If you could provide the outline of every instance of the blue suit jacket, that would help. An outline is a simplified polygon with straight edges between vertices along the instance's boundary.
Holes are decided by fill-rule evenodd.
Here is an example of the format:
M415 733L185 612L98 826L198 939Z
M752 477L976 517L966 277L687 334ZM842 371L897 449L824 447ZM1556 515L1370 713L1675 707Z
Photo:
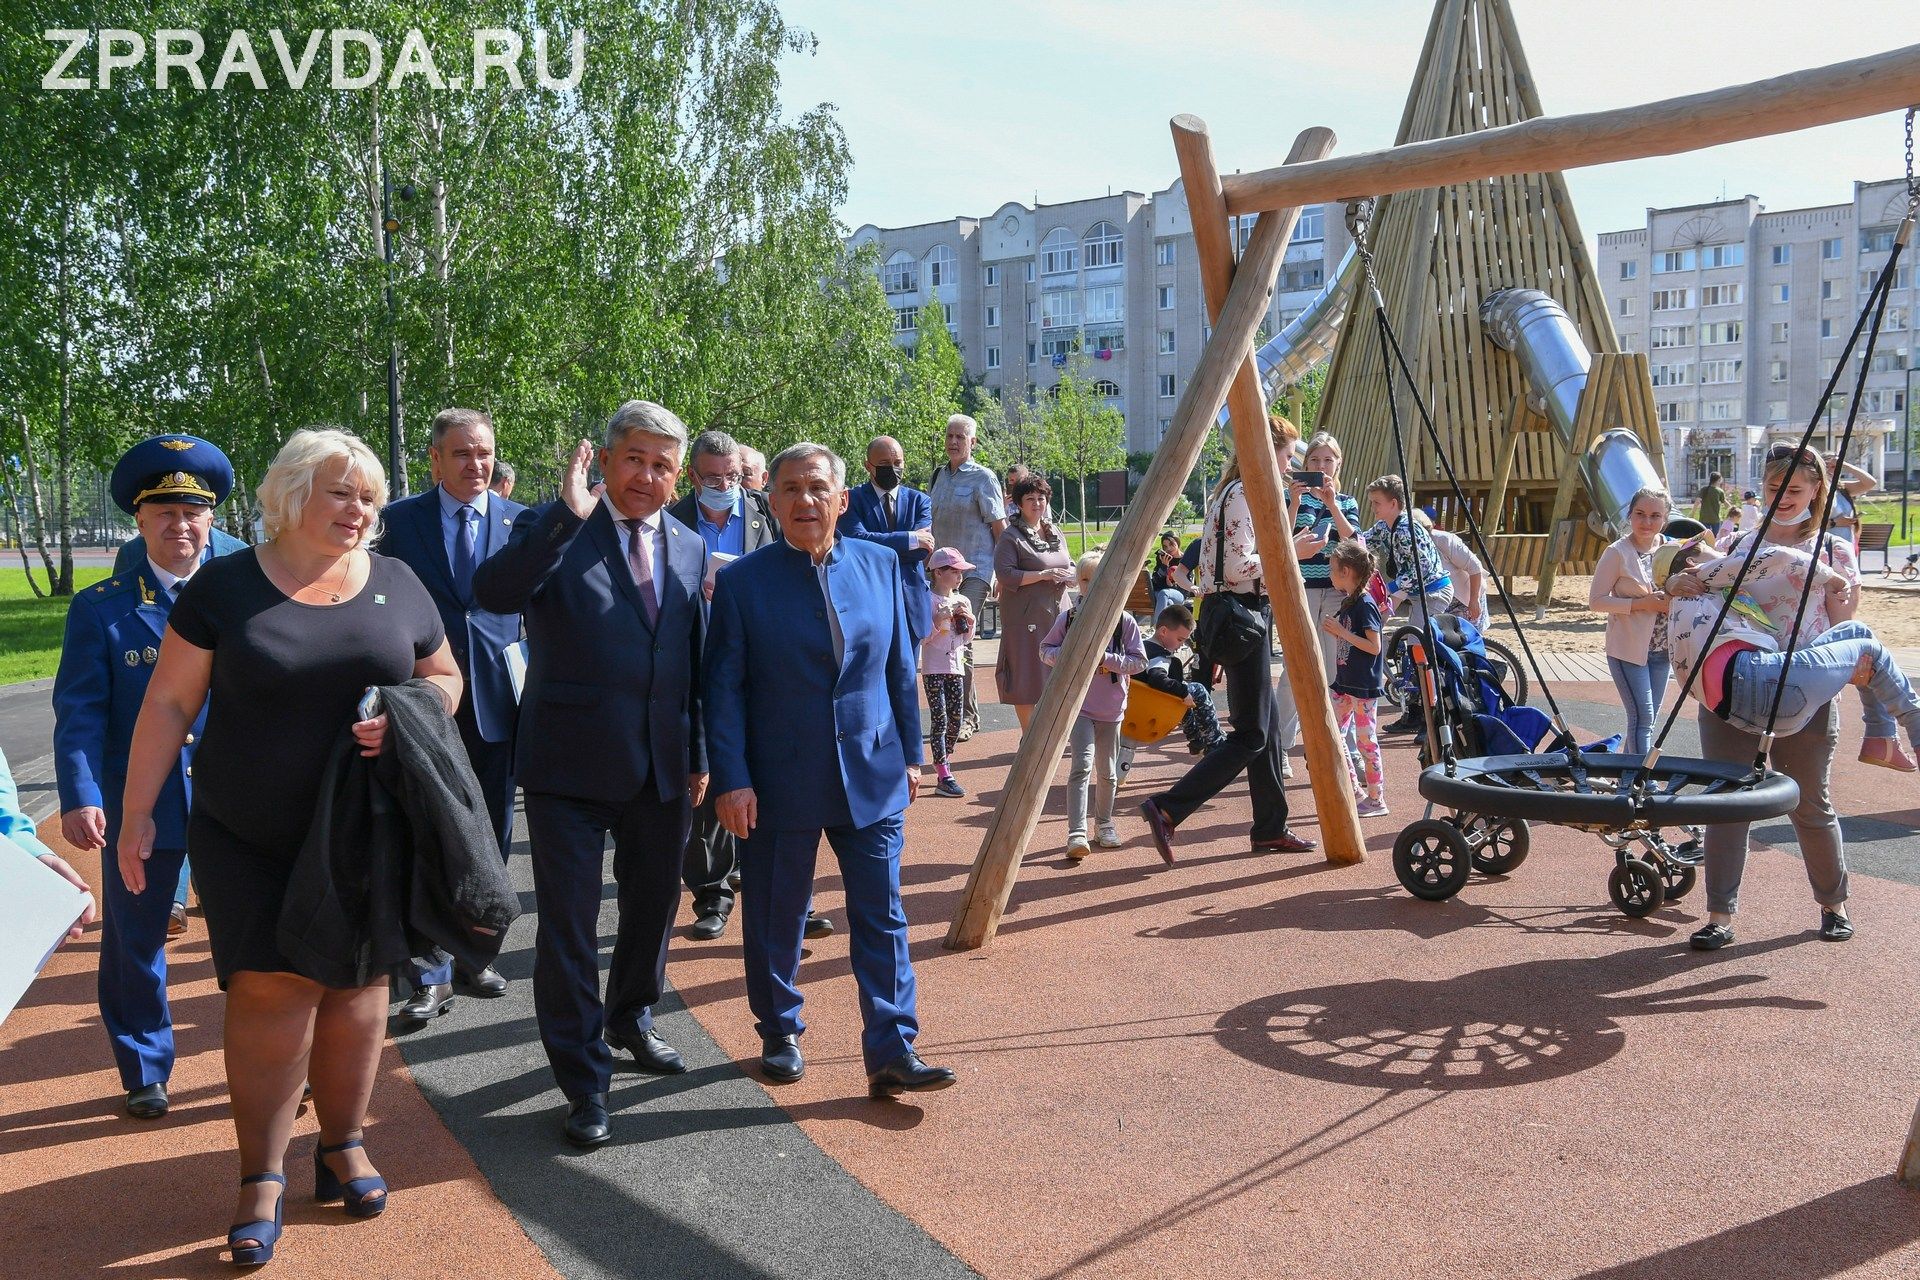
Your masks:
M394 502L381 513L386 530L378 546L380 553L407 563L426 588L440 614L455 659L466 683L465 696L482 740L493 744L511 740L518 710L502 650L518 642L523 625L519 612L494 612L458 597L449 563L441 517L438 485L424 493ZM527 507L490 494L487 518L481 522L476 539L476 566L506 547L514 522Z
M705 673L707 732L715 795L751 786L757 794L759 824L780 830L807 830L849 825L860 828L904 810L908 802L906 769L922 760L912 644L906 621L897 556L882 546L840 538L830 556L828 576L845 643L842 662L835 667L824 599L810 557L782 540L722 568L716 579Z
M119 577L131 575L147 563L145 540L137 535L122 545L116 555L112 576ZM215 527L211 532L208 547L202 552L202 563L244 548L248 544Z
M880 492L869 482L850 490L848 506L838 520L838 532L843 536L883 545L896 553L903 590L907 622L915 647L931 633L933 625L932 591L924 566L931 552L921 547L913 531L931 528L931 500L928 494L902 485L896 492L896 520L891 529L886 522Z
M60 661L53 688L55 765L62 812L84 807L101 807L107 815L109 848L118 836L130 743L166 627L171 603L153 580L143 550L137 571L80 591L70 603ZM153 808L157 848L184 848L191 795L190 767L206 720L204 702Z
M668 554L657 626L648 624L639 591L631 577L621 532L602 501L584 522L561 501L525 511L517 518L507 547L476 566L473 595L480 606L501 614L523 613L529 644L529 664L520 707L515 766L518 783L527 790L616 803L633 799L652 775L663 800L684 794L688 773L706 773L707 759L700 713L701 651L705 636L701 588L708 554L699 536L663 512Z

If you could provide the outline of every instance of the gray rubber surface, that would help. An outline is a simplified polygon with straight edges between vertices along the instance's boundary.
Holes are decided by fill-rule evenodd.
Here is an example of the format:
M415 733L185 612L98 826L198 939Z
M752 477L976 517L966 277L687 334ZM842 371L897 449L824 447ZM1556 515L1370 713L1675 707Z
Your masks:
M613 1139L594 1152L577 1152L560 1135L565 1103L553 1084L534 1020L531 977L534 918L529 913L512 930L498 967L512 984L506 996L489 1001L457 996L450 1010L428 1027L397 1038L421 1090L491 1182L493 1190L562 1274L580 1280L619 1277L792 1277L798 1280L971 1277L975 1274L918 1226L883 1202L822 1151L716 1044L671 992L656 1011L657 1030L688 1060L687 1074L662 1078L617 1068L611 1095ZM610 867L600 923L603 971L609 959L615 921ZM524 840L517 845L511 867L526 910L534 908Z

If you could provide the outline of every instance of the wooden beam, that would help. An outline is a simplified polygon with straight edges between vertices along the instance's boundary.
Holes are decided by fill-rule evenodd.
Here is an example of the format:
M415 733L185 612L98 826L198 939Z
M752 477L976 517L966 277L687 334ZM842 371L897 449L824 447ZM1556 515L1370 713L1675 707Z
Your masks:
M1229 390L1227 400L1241 474L1287 678L1297 710L1308 775L1320 821L1322 852L1328 861L1345 864L1364 860L1365 850L1343 745L1333 710L1316 627L1292 543L1292 528L1284 506L1280 465L1270 444L1266 404L1255 363L1250 355L1242 363ZM1207 128L1197 117L1182 115L1172 121L1174 147L1180 169L1209 318L1217 318L1235 275L1229 224ZM1309 130L1301 141L1324 154L1333 144L1330 132ZM1276 215L1263 212L1255 228L1258 233Z
M997 929L1073 721L1138 570L1173 507L1214 425L1231 383L1252 351L1252 341L1266 312L1297 209L1259 221L1200 362L1186 384L1170 428L1118 525L1022 738L1004 792L994 810L945 942L948 949L971 950L987 944ZM1333 135L1318 129L1302 134L1293 151L1297 156L1324 155Z
M1879 54L1698 94L1605 111L1530 120L1514 125L1350 156L1229 176L1221 180L1228 213L1240 214L1417 189L1440 187L1496 176L1562 170L1685 152L1899 110L1920 100L1920 44Z

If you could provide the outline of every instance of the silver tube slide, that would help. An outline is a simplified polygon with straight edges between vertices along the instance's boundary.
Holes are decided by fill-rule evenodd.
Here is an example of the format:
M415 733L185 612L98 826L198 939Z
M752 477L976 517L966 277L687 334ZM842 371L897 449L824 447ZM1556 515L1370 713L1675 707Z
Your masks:
M1346 317L1362 273L1359 256L1350 246L1342 261L1320 291L1297 316L1254 353L1265 399L1270 403L1281 390L1303 379L1312 369L1330 356L1343 322ZM1224 405L1217 418L1218 427L1228 430L1231 418Z
M1575 421L1591 364L1591 355L1580 333L1563 308L1546 293L1533 289L1502 289L1488 296L1479 308L1483 325L1496 345L1513 353L1520 363L1528 392L1528 404L1549 421L1568 453L1573 453ZM1658 472L1635 433L1621 427L1602 432L1577 465L1595 513L1611 538L1622 536L1629 530L1628 511L1634 494L1644 487L1662 487Z

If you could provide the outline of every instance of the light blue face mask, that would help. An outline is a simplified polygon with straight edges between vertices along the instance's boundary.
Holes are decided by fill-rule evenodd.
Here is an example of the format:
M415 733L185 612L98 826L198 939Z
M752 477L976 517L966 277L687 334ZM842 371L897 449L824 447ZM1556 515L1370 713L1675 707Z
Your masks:
M708 510L716 512L733 510L736 505L737 487L729 485L723 488L716 489L703 486L697 492L696 496L698 504Z

